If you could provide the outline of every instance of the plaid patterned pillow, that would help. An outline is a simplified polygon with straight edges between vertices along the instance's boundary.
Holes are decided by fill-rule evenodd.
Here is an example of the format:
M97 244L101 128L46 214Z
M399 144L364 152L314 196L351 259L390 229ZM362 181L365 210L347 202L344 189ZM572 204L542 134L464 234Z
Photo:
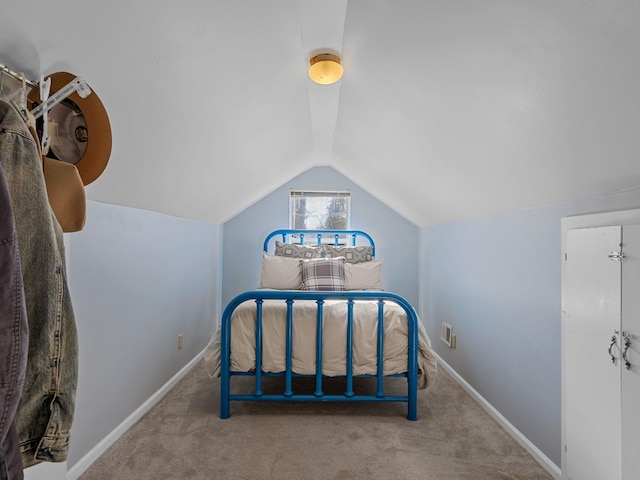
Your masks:
M345 259L341 257L328 259L326 258L300 260L302 277L302 290L333 291L341 291L345 290Z
M303 245L286 243L276 240L274 255L295 258L307 259L312 258L316 258L318 254L318 248L308 247Z
M326 245L325 248L327 257L329 258L344 257L346 263L351 263L353 264L365 262L373 260L373 246L361 246L345 247Z

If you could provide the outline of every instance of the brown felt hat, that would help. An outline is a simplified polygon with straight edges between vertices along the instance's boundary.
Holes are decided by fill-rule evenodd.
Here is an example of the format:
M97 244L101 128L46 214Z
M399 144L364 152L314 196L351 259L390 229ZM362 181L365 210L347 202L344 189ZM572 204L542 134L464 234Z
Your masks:
M49 204L58 222L62 228L63 232L76 232L83 229L86 216L86 199L84 187L82 180L76 167L68 163L46 157L43 157L43 170Z
M57 136L51 136L49 151L45 153L46 157L52 158L75 166L83 184L88 185L99 177L105 169L110 157L112 146L112 134L109 119L103 104L93 89L91 93L85 98L80 97L77 92L73 92L67 99L51 108L48 113L48 122L57 124ZM65 72L56 72L47 77L51 79L50 94L54 94L76 78L75 75ZM33 92L28 96L32 102L39 103L38 92Z

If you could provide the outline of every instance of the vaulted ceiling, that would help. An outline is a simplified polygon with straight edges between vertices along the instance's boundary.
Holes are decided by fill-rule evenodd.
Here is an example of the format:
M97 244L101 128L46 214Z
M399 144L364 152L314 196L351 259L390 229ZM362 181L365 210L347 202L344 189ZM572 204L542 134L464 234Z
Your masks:
M113 132L113 149L107 170L86 189L91 199L207 221L223 222L305 170L317 165L331 166L419 226L460 220L586 197L603 195L640 187L640 3L629 0L247 0L184 0L180 2L149 0L0 2L0 62L34 79L58 71L69 71L84 78L100 97L108 111ZM324 50L340 53L345 72L338 84L315 85L306 75L310 56Z

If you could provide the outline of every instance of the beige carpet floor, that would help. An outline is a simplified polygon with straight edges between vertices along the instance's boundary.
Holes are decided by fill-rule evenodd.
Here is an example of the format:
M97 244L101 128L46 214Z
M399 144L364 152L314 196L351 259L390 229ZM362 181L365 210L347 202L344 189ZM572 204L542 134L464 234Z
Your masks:
M337 403L279 403L231 402L231 419L219 420L219 379L209 379L201 362L191 371L139 422L130 429L81 476L80 480L222 479L306 480L399 479L450 480L546 480L553 478L520 446L441 368L434 385L419 394L419 421L406 421L406 405L401 403L367 404ZM401 393L407 383L401 379L391 379L386 384L385 391ZM357 394L375 387L375 379L362 379L355 384ZM249 378L234 378L231 390L247 389ZM293 390L302 391L314 386L299 378ZM264 389L279 388L281 379L269 378ZM335 379L324 391L343 388L341 381Z

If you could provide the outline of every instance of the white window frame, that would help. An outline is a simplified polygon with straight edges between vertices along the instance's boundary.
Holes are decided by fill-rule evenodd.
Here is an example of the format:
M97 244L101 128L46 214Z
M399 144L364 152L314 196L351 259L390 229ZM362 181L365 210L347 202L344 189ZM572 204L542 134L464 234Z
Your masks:
M289 228L294 229L321 230L335 230L350 229L351 199L350 190L311 190L291 189L289 197ZM346 210L344 217L344 223L339 222L335 225L327 225L328 210L314 212L309 210L306 211L305 223L304 227L300 227L300 221L296 226L296 216L301 214L296 210L300 208L297 200L303 198L310 202L317 201L321 203L315 208L322 209L323 207L322 203L324 200L327 204L334 199L344 199L345 203L344 207ZM314 216L317 217L315 223L312 221Z

